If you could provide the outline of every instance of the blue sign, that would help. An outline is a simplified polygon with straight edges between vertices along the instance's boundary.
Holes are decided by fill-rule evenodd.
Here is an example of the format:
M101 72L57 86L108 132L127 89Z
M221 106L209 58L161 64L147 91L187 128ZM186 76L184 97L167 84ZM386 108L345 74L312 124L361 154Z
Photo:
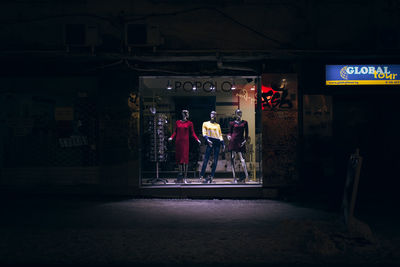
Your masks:
M326 85L400 85L400 65L326 65Z

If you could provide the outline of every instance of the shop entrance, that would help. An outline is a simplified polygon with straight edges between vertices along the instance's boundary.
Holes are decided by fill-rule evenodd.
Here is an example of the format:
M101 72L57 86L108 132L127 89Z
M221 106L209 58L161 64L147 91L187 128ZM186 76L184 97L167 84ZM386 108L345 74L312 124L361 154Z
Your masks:
M141 113L140 133L141 157L140 185L146 187L157 186L219 186L256 185L261 186L262 182L261 163L261 131L260 127L261 123L257 121L261 106L257 105L257 90L259 90L258 77L198 77L147 76L140 77ZM233 146L233 141L240 142L239 146Z

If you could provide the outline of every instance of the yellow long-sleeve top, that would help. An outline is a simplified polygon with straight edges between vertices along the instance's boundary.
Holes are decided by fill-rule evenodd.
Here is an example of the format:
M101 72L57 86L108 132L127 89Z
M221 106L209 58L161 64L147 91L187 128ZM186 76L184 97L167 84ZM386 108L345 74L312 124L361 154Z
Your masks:
M223 142L223 138L220 126L218 123L212 123L209 121L205 121L207 122L203 122L202 128L202 132L203 136L211 137L212 138L219 139Z

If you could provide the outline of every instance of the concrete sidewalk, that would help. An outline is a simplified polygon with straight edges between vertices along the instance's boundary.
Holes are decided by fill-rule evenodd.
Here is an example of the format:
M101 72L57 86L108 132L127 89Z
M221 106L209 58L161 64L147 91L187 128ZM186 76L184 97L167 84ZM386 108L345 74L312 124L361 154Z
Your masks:
M101 199L72 197L38 196L22 197L14 196L2 199L0 229L0 265L49 265L144 266L194 266L264 266L268 264L280 266L314 265L337 266L345 264L360 265L395 265L400 263L400 258L397 245L398 237L390 240L382 235L376 235L367 224L358 221L349 233L341 224L337 214L293 203L269 200L215 200L165 199Z

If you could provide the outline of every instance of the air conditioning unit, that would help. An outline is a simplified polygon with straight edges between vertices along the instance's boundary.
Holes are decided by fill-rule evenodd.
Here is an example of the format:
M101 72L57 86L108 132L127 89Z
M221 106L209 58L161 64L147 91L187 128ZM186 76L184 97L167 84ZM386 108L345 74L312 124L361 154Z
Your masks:
M137 47L144 46L158 46L162 43L162 39L160 35L159 27L146 24L128 23L130 24L126 24L125 31L125 42L127 46L132 47L136 46Z
M82 47L87 46L96 46L101 44L99 36L98 26L94 24L65 24L64 31L64 44L68 46L78 46Z

